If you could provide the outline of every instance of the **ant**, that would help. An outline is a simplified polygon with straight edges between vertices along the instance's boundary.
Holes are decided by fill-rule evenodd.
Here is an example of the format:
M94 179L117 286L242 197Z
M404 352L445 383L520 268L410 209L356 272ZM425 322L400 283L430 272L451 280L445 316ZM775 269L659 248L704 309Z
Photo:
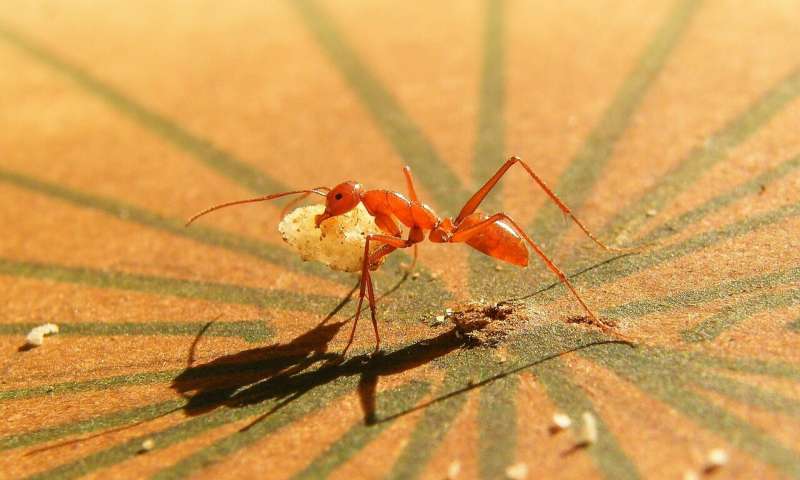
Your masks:
M380 189L366 190L359 182L347 181L331 189L324 187L286 192L220 204L209 208L191 217L186 224L187 227L198 218L219 209L235 205L265 201L297 194L303 194L284 208L284 214L290 206L312 194L325 197L325 211L315 218L316 226L333 217L347 213L362 203L384 234L371 234L366 236L361 274L359 299L353 326L342 356L346 354L352 344L365 295L368 299L376 343L375 354L380 350L380 339L376 318L376 304L371 273L379 267L381 259L398 249L414 247L414 263L417 257L417 245L427 238L433 243L464 243L487 255L520 267L527 267L529 258L526 242L545 264L572 293L594 323L606 332L611 329L598 319L582 299L563 272L521 228L511 217L502 212L489 216L476 210L508 170L516 164L521 165L564 214L570 217L592 241L607 251L623 251L606 245L596 238L534 171L529 165L517 156L511 156L497 171L465 204L455 218L439 217L431 207L419 201L409 165L403 169L409 196L393 191ZM398 221L410 230L404 239ZM372 242L381 243L380 247L370 254L370 246Z

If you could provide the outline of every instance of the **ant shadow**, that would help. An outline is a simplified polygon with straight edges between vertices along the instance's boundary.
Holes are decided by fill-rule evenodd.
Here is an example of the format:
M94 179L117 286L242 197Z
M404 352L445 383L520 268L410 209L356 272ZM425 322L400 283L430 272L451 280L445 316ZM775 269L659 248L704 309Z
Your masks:
M205 364L188 367L172 381L171 387L189 400L183 408L188 415L200 415L220 407L239 408L269 400L279 400L273 408L250 424L250 426L271 415L311 390L344 377L359 376L358 392L366 424L376 423L376 391L379 377L402 373L424 365L465 345L465 339L454 329L422 342L415 343L386 354L360 355L344 359L339 355L327 351L328 344L347 321L321 324L287 343L252 349L219 358Z
M239 408L271 400L279 400L275 406L247 426L245 430L278 411L311 390L344 377L360 376L357 389L366 425L389 421L461 394L542 363L579 350L606 344L632 344L623 340L597 340L545 356L427 401L405 411L379 418L376 413L376 395L379 379L415 369L459 349L473 347L465 336L455 328L431 338L425 339L391 352L356 356L344 359L339 354L328 352L328 345L353 317L338 322L328 323L351 299L358 285L326 316L320 324L287 343L251 349L218 358L201 365L193 366L196 345L211 322L198 334L191 348L187 368L172 381L171 388L189 400L183 408L187 415L198 415L209 412L219 407ZM383 298L397 290L409 276L407 272L396 284L379 298ZM600 264L615 260L620 257L616 257Z
M172 381L172 388L189 399L183 409L189 415L200 415L220 407L239 408L269 400L278 400L277 404L242 430L247 429L278 411L311 390L344 377L360 376L357 390L363 413L364 423L368 425L389 421L483 386L489 383L569 353L594 346L615 343L628 343L620 340L602 340L594 341L537 359L432 399L404 411L380 418L376 415L376 393L379 379L415 369L461 348L471 348L468 339L455 328L428 339L409 345L388 353L355 356L344 360L337 354L327 352L327 345L347 321L328 324L321 324L288 343L247 350L219 358L205 364L188 367Z

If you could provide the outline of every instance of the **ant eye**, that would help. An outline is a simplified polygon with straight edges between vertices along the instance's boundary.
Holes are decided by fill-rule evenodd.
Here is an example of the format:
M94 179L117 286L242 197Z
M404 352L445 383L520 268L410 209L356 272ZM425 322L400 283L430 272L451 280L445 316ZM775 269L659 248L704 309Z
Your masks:
M341 200L343 196L341 193L336 193L338 194L335 194L334 198L337 200Z

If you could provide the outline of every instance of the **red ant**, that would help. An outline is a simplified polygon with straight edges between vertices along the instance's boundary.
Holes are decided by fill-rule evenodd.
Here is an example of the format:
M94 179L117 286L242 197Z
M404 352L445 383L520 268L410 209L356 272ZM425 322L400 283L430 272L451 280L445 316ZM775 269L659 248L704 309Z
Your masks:
M215 210L234 205L271 200L290 195L303 194L284 209L313 193L326 198L325 212L315 218L317 229L326 219L347 213L362 203L384 234L369 234L366 238L360 284L360 293L355 319L348 342L342 354L344 356L352 344L364 297L368 297L376 343L375 352L380 351L380 337L377 326L375 296L370 272L378 268L380 259L398 249L414 247L414 263L417 256L417 244L425 240L425 232L428 231L428 239L435 243L464 243L487 255L521 267L528 266L529 253L525 241L546 265L573 294L593 322L607 332L607 328L583 301L565 275L530 237L525 233L513 219L503 212L489 216L476 210L487 195L513 165L520 164L557 206L579 226L588 237L605 250L620 251L602 243L577 219L571 211L528 165L517 156L511 156L499 169L464 205L455 219L439 217L430 206L419 201L409 166L403 168L409 197L398 192L387 190L366 190L360 183L352 181L344 182L331 189L326 187L286 192L216 205L189 218L187 226L200 217ZM403 239L398 221L409 229L407 238ZM381 242L381 246L370 255L370 242Z

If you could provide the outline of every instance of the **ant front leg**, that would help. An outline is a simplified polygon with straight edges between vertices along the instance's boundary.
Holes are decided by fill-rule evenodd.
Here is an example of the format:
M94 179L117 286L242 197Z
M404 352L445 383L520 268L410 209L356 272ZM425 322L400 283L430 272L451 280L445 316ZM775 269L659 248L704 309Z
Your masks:
M624 252L630 250L607 246L602 242L584 225L549 187L544 182L533 170L529 165L517 156L513 156L508 159L488 181L468 200L454 221L455 226L460 224L463 219L475 212L485 198L510 168L516 164L520 164L538 185L559 208L564 214L570 217L575 224L579 226L584 233L594 242L602 248L608 251Z
M364 296L368 296L372 322L376 340L375 354L380 350L380 337L377 325L376 314L376 305L373 286L370 271L370 265L381 257L371 258L370 253L370 241L380 242L394 248L389 251L381 252L380 256L384 256L398 248L405 248L411 245L408 241L394 236L375 234L371 234L366 237L360 284L359 300L357 306L354 322L348 341L342 353L343 358L352 344L363 304Z

